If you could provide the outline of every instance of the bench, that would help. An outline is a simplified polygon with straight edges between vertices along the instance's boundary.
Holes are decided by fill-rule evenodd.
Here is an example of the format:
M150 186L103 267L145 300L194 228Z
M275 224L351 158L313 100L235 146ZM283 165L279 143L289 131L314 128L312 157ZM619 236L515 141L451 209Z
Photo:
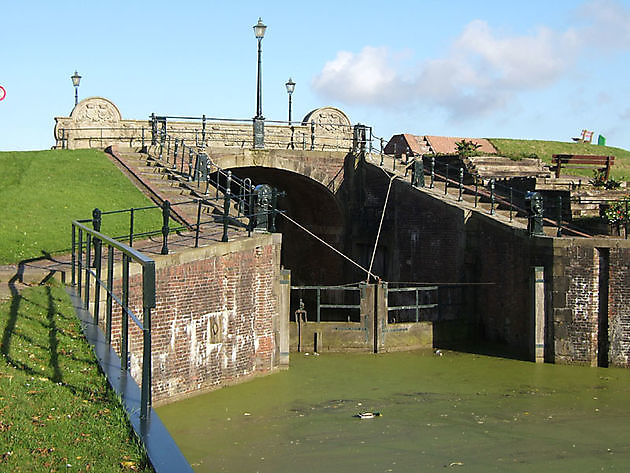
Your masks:
M583 129L581 133L581 137L576 137L572 138L573 141L581 143L592 143L592 140L594 132L589 130Z
M562 167L567 168L588 168L592 166L597 166L599 170L605 172L605 179L608 180L610 176L610 169L614 162L614 156L586 155L558 154L554 154L552 157L552 163L555 167L555 172L556 178L560 177Z

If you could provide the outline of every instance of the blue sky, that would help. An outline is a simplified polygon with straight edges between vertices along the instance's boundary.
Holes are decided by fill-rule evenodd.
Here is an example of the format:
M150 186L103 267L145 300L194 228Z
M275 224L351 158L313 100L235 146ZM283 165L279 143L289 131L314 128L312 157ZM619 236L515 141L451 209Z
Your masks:
M76 68L82 77L79 97L104 96L117 104L124 118L145 119L152 113L251 119L255 112L256 44L252 28L259 16L268 27L263 43L263 115L270 120L287 120L287 96L284 84L290 76L297 83L293 99L293 117L299 119L315 108L331 104L345 111L352 122L373 125L375 134L387 138L396 133L539 139L568 141L584 127L606 136L610 145L630 149L630 1L612 0L507 2L503 1L442 1L282 2L242 0L238 2L187 1L125 1L91 2L7 0L0 9L1 41L0 83L8 93L0 105L0 150L46 149L53 145L54 116L68 116L75 102L70 77Z

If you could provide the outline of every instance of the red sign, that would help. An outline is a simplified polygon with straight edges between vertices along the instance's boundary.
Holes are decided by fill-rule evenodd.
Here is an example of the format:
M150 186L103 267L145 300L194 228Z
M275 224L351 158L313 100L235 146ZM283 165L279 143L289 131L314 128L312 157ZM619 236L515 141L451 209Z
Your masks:
M4 99L6 96L6 91L1 85L0 88L0 101L4 100Z

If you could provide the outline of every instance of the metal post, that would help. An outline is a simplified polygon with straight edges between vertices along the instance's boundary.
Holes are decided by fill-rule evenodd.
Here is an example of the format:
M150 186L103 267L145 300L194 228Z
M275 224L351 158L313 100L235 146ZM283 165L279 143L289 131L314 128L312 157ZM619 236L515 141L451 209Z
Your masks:
M114 249L111 245L108 248L108 258L107 281L107 290L106 313L106 339L108 344L112 343L111 342L112 314L112 305L113 297L112 299L113 284L114 262Z
M463 168L460 167L459 174L459 190L458 201L462 201L463 195L463 179L464 173Z
M142 149L143 148L144 150L145 146L145 131L143 126L141 129Z
M162 229L163 241L162 243L161 254L165 255L169 254L168 243L169 228L170 214L170 202L167 200L165 200L162 205L162 212L163 224Z
M317 295L316 293L317 299L317 317L316 319L319 324L321 321L321 288L318 287L316 291L317 291Z
M129 246L131 247L133 246L134 226L134 217L135 209L131 207L130 212L130 217L129 238Z
M202 116L202 146L205 146L206 134L206 116L204 113Z
M71 283L73 287L76 285L76 228L74 224L72 224L71 246L72 250L71 257Z
M222 242L228 242L228 224L230 205L231 190L230 187L231 171L228 171L228 183L224 195L224 203L223 226L223 231Z
M434 188L435 174L435 157L432 157L431 160L431 166L430 183L430 187L431 189Z
M493 179L495 178L491 179L491 206L490 213L491 215L495 215L495 179Z
M100 299L100 291L102 270L101 255L100 247L102 243L99 239L96 239L95 252L95 261L96 267L94 305L94 322L97 326L99 323Z
M200 231L200 227L201 211L202 203L201 199L198 200L197 217L197 222L195 234L195 248L198 248L199 236Z
M91 242L92 238L88 233L86 240L86 253L85 276L85 281L84 304L84 309L89 310L89 289L90 283L91 249Z
M154 113L152 113L151 116L151 122L150 120L151 128L151 145L154 146L157 144L157 123L156 118Z
M92 223L94 231L100 232L101 230L102 217L102 213L99 208L94 208L92 214ZM93 238L94 244L94 260L91 267L96 267L97 265L96 261L100 258L100 242L97 238Z
M310 123L311 129L311 141L310 150L314 150L315 144L315 124L313 120L312 119Z
M269 230L272 234L276 232L276 225L275 223L276 219L277 207L277 203L278 193L276 187L272 188L271 211L270 227Z
M128 366L128 325L129 295L129 256L123 253L122 260L123 267L122 268L122 302L121 325L121 344L120 348L121 360L121 370L127 370Z
M417 287L415 290L415 321L416 323L419 322L419 291Z
M445 166L445 179L444 194L447 195L448 191L449 170L449 168L450 167L447 163Z
M193 152L192 148L189 148L188 167L188 181L192 181L193 179L192 165L193 161Z
M82 267L83 259L83 230L79 227L78 234L78 259L77 274L78 278L77 285L79 298L82 294L82 277L83 265Z

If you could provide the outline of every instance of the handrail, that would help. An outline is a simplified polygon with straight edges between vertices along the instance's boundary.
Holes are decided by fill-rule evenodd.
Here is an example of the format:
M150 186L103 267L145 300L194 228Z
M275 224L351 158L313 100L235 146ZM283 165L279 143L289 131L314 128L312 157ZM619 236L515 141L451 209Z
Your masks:
M106 295L106 311L105 329L107 342L111 343L113 301L122 307L121 337L120 347L121 353L121 370L128 371L128 348L129 342L128 317L142 330L143 337L142 375L141 384L141 419L146 419L151 405L151 309L156 307L155 264L153 259L127 245L112 238L75 220L72 224L72 286L78 286L78 296L83 298L84 309L89 311L91 278L94 277L94 324L99 325L100 307L100 289L104 288ZM129 303L129 267L132 260L142 266L142 300L143 314L141 322L131 309ZM113 282L114 272L114 257L116 251L122 255L122 294L120 298L115 295ZM102 256L103 244L107 249L107 281L102 280ZM92 270L92 250L94 255ZM83 257L85 247L85 262Z

